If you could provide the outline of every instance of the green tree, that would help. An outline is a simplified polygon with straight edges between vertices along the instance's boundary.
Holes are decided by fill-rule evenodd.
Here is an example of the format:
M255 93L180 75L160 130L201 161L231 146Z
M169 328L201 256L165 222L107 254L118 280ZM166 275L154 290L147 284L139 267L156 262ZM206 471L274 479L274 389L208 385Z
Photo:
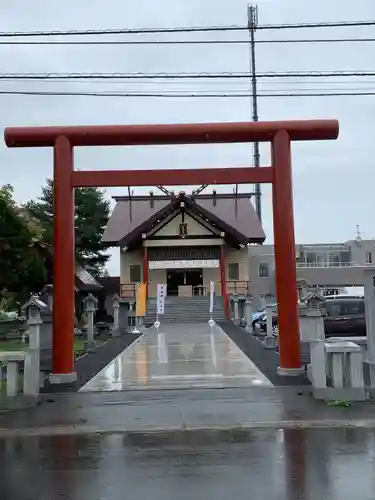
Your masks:
M11 305L20 304L25 301L31 292L39 291L45 283L47 278L47 271L45 253L43 249L43 230L33 218L21 207L16 204L13 199L13 189L9 184L0 188L0 300L2 304L7 303Z
M80 188L75 190L75 234L76 258L87 270L97 275L104 273L104 268L109 256L106 252L108 245L102 243L101 239L109 218L110 212L110 203L104 198L104 191L97 188ZM49 178L46 184L42 189L42 194L40 198L28 202L25 206L30 213L40 221L45 231L45 238L51 245L53 241L53 181Z

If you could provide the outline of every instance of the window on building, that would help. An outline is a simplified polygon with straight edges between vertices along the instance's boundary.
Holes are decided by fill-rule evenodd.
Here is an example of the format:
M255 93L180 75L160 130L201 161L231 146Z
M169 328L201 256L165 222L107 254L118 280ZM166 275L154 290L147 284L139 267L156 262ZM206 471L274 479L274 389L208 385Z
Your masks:
M372 264L372 252L368 251L367 253L366 251L366 263L368 264Z
M140 283L141 281L141 266L139 265L131 265L130 268L130 282L133 283Z
M228 265L228 280L231 281L239 280L239 264L237 263L231 263L229 264Z
M268 278L269 276L269 267L268 263L260 263L259 266L259 277L264 278Z

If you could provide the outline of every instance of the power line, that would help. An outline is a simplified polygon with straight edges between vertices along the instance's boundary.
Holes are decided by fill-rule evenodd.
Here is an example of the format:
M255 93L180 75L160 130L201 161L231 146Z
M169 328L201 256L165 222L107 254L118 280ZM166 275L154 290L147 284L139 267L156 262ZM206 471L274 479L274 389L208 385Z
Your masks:
M326 86L352 85L355 81L359 85L375 84L371 78L358 80L347 78L343 78L331 80L309 79L308 77L301 79L291 77L287 79L285 78L278 79L278 78L265 79L260 82L262 86L275 85L282 87L280 88L289 87L302 86L303 90L305 85L315 85L319 88ZM121 87L132 85L139 85L139 83L131 80L115 80L87 79L75 79L63 80L50 78L46 80L38 80L38 83L45 85L63 84L86 84L92 86L94 83L98 85L116 86L121 85ZM198 84L198 89L201 89L202 82L199 80L178 80L168 79L161 82L156 79L141 81L142 89L149 86L154 88L163 85L164 88L175 88L179 90L181 85L188 85L190 90L194 89L195 84ZM228 86L229 82L224 79L213 79L203 83L209 84L217 89L221 87ZM248 82L244 79L237 81L231 79L231 85L235 85L236 90L249 90ZM4 78L0 80L5 83L32 83L34 80L21 79ZM135 90L140 90L138 86Z
M238 25L230 26L199 26L168 28L153 28L131 29L118 29L80 30L44 31L5 32L0 32L0 38L31 37L72 36L112 35L154 34L167 33L181 33L204 32L244 31L248 31L248 26ZM375 20L369 20L367 21L353 21L331 22L305 23L279 24L258 25L256 30L275 30L292 29L315 28L357 27L375 26Z
M229 39L227 40L136 40L78 40L70 41L72 40L34 41L15 41L11 40L7 41L0 41L0 45L30 45L41 46L45 45L49 46L58 45L85 45L89 46L92 45L130 45L134 46L139 45L215 45L246 45L250 44L250 40L237 40ZM364 37L366 38L341 38L319 39L302 39L256 40L254 45L267 44L292 44L297 43L301 44L340 43L356 43L375 42L375 38Z
M221 93L203 94L159 93L138 93L110 92L67 92L63 91L59 92L53 91L4 91L0 90L0 95L36 96L67 96L90 97L132 97L161 98L247 98L251 97L251 93L243 93L231 94ZM341 92L321 92L281 93L258 93L258 97L262 98L283 97L317 97L370 96L375 96L375 91L357 92Z
M352 21L330 22L306 23L277 24L271 24L258 26L257 29L266 30L272 30L293 29L316 28L326 28L349 27L358 27L373 26L375 25L375 21L370 20L366 21Z
M161 80L198 79L250 79L250 73L244 72L199 73L101 73L54 73L0 73L0 80L91 80L95 79L100 80L153 80L157 79ZM258 79L289 78L307 78L342 77L375 77L375 70L369 70L365 71L361 70L355 71L339 70L337 71L299 71L277 72L263 72L256 75Z
M202 88L200 85L197 89L193 84L182 88L179 86L170 88L164 85L149 89L142 86L141 88L137 85L125 86L121 85L121 89L118 90L112 87L103 88L94 91L99 93L118 92L125 93L146 94L151 93L176 94L180 95L185 94L213 94L217 95L226 94L240 94L247 93L251 98L254 94L253 90L249 90L249 86L230 87L220 88L208 87ZM296 92L318 92L322 93L343 92L358 92L371 91L375 90L375 82L368 81L369 85L362 84L358 86L348 85L347 81L344 87L336 86L332 86L332 83L327 82L328 87L314 86L307 86L303 85L299 82L294 82L299 84L297 88L292 85L272 87L267 87L262 90L263 94ZM58 92L70 91L63 86L58 89ZM88 83L90 82L80 81L77 83ZM71 92L81 92L81 90L74 90ZM26 88L28 92L31 87L28 86ZM54 92L53 88L47 92ZM59 84L64 82L51 82ZM106 83L108 82L94 82L96 83ZM14 84L10 89L14 90ZM8 88L4 85L3 90ZM23 91L21 86L19 91ZM37 91L47 91L37 89Z
M94 84L101 87L101 91L105 85L108 91L116 91L119 87L123 91L168 91L190 91L227 92L231 91L245 92L249 91L249 86L246 80L235 81L231 80L229 84L227 80L208 80L203 87L201 81L175 80L165 80L161 82L157 80L142 81L140 86L137 81L89 80L42 80L37 82L43 85L39 88L54 88L60 84L62 89L67 85L70 89L73 83L75 90L77 85L88 85L91 89ZM350 90L367 90L375 84L375 80L367 79L356 80L344 79L331 81L331 80L323 81L318 79L312 80L307 78L302 80L294 79L277 79L263 80L259 83L263 92L280 91L317 90L315 91ZM37 83L32 81L21 80L4 79L0 81L4 83L6 89L8 84L12 84L12 89L15 88L13 84L21 85L25 83L28 89L30 88L28 84Z

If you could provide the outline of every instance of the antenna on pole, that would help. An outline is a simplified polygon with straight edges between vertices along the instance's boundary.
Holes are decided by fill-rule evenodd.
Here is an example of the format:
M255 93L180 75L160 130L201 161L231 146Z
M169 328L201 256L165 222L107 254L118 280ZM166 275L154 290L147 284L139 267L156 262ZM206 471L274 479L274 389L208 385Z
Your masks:
M248 25L250 40L250 67L251 83L252 105L252 118L254 122L259 120L258 112L257 91L256 61L255 42L255 34L258 24L258 7L248 3ZM260 221L262 221L261 190L260 183L255 184L255 204L256 212ZM259 142L253 142L253 163L255 168L260 168L260 161Z
M360 225L358 224L356 224L356 239L357 243L361 243L362 241L362 235L360 229Z

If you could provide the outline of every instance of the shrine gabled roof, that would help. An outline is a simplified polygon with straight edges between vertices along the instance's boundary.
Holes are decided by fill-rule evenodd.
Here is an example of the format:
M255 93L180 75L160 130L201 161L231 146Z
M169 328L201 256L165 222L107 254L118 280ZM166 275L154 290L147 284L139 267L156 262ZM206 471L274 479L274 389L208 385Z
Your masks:
M229 196L224 197L216 196L198 196L193 199L183 192L171 199L167 196L144 196L115 198L117 203L109 221L103 236L102 241L115 246L127 246L142 237L142 233L147 233L154 226L178 208L181 201L185 201L186 209L190 210L233 238L237 244L258 243L263 243L265 239L265 234L253 206L248 198Z

